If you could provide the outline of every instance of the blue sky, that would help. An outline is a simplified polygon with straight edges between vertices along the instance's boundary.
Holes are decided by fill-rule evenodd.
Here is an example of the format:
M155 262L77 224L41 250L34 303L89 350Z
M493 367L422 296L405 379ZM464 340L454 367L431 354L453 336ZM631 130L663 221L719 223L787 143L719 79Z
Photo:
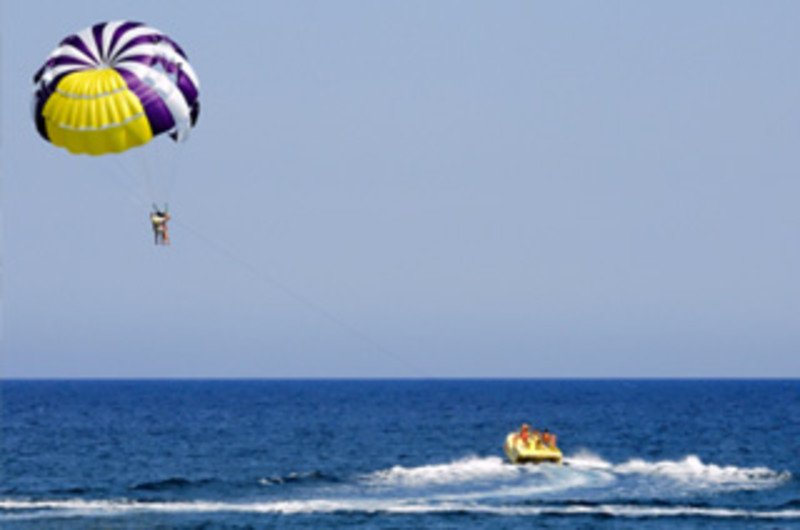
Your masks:
M370 2L119 2L2 2L3 372L6 377L610 377L800 376L800 60L800 4L792 1ZM60 39L95 22L118 19L140 20L167 33L184 47L201 80L201 117L191 139L175 152L167 142L124 159L72 156L38 138L30 116L31 77ZM150 187L144 174L167 174L174 245L155 249L147 220Z

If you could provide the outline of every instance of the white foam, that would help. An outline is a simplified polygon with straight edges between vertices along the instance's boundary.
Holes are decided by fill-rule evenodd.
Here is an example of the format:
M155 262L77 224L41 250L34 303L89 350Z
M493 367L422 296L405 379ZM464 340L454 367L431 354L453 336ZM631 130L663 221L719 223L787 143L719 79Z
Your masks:
M397 466L361 476L356 484L316 492L319 498L274 500L267 502L179 501L145 502L129 499L91 500L78 498L60 500L0 499L0 520L76 517L97 517L155 512L168 513L263 513L286 514L351 512L358 513L437 513L468 512L507 515L601 515L624 518L693 516L715 518L800 519L800 509L782 509L764 511L730 508L715 508L687 506L595 504L559 504L552 501L564 498L579 499L586 490L610 492L617 498L651 498L701 490L722 491L774 488L792 477L788 472L777 472L765 467L737 467L703 463L697 456L688 456L680 460L650 462L637 458L620 464L612 464L586 450L565 459L567 466L516 466L508 464L498 457L468 457L447 463L412 467ZM541 504L514 504L513 499L538 500Z
M23 500L5 499L0 501L0 510L17 511L29 511L37 510L41 513L28 515L49 516L73 516L77 514L92 516L119 515L129 513L227 513L231 512L262 513L281 513L285 514L302 513L329 513L350 509L349 505L333 500L320 499L303 501L280 501L265 503L247 503L200 501L184 502L180 501L170 502L143 502L126 499L92 500L77 499L55 500Z
M613 467L614 472L621 474L653 475L668 478L677 482L699 488L750 489L759 489L773 487L791 478L791 474L787 472L777 472L765 467L742 468L734 466L721 466L714 464L704 464L698 456L690 455L679 461L669 461L649 462L639 459L634 459L622 464Z
M725 519L800 519L800 509L768 510L763 511L742 509L684 506L608 505L557 505L513 506L458 502L433 503L423 500L406 501L393 499L375 500L366 499L338 500L315 499L307 500L243 503L198 501L194 502L137 502L125 499L88 501L79 499L43 501L0 499L0 508L8 513L0 514L0 521L13 519L73 517L77 515L96 517L144 513L255 513L292 515L313 513L326 514L339 512L400 514L415 513L479 513L505 516L588 515L600 515L623 518L658 518L697 517Z
M468 457L448 463L413 467L396 466L366 475L363 479L369 486L392 488L446 488L438 498L453 498L451 488L460 485L465 486L459 498L468 499L509 496L540 495L584 487L602 487L627 476L640 477L639 482L627 485L637 491L643 488L651 495L658 495L659 490L673 495L675 487L685 490L716 490L720 491L765 489L778 486L792 476L787 472L777 472L765 467L737 467L703 463L697 456L690 455L681 460L648 462L642 459L633 459L620 464L613 464L586 450L565 458L566 466L514 466L506 463L499 457Z
M448 485L462 483L474 483L484 481L509 480L520 476L523 468L517 467L507 464L499 457L469 457L449 463L430 465L409 468L401 466L395 466L387 470L377 471L366 476L365 481L373 485L386 486L421 487Z
M745 519L800 519L800 510L768 510L762 511L731 508L714 508L687 506L677 506L667 507L661 506L621 505L609 504L605 505L538 506L506 507L489 508L487 512L505 515L600 515L623 518L666 518L689 517L721 518L730 519L738 518Z
M604 471L620 476L640 475L667 479L679 485L699 489L737 489L748 490L775 487L791 478L791 473L784 471L778 472L765 467L750 467L724 466L702 462L700 458L694 455L689 455L680 460L668 460L652 462L641 459L633 459L620 464L613 464L586 450L581 450L576 455L565 458L565 462L573 468L583 470Z
M575 455L564 458L564 462L569 465L581 469L591 469L610 470L613 468L613 464L604 460L599 456L586 449L581 449Z
M397 466L368 474L362 480L366 485L380 489L390 489L396 495L409 499L421 495L420 490L425 489L424 496L427 501L444 502L521 498L537 498L583 487L598 487L606 485L615 479L612 474L605 472L587 471L552 465L535 465L517 466L506 463L499 457L469 457L448 463L414 467Z

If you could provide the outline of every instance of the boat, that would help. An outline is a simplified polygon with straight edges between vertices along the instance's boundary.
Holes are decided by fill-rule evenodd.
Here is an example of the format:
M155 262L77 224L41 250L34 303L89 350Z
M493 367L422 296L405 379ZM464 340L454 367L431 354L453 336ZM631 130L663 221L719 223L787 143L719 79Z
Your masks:
M550 463L561 464L563 457L561 450L554 444L545 444L538 436L530 435L525 443L519 432L513 432L508 434L505 440L504 449L505 453L512 464L519 464L532 463L536 464L545 463Z

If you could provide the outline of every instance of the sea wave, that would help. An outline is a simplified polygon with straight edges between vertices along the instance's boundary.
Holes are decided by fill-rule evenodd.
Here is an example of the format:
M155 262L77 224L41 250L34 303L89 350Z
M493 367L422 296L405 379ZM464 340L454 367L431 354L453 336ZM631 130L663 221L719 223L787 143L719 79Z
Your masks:
M743 490L762 489L774 487L791 479L792 474L787 471L777 471L764 467L752 467L722 466L711 463L705 463L696 455L689 455L680 460L668 460L651 462L640 459L632 459L620 464L612 464L591 453L583 452L574 457L565 459L566 463L578 469L603 470L622 476L647 476L668 479L678 484L696 489L712 489Z
M362 477L362 483L379 491L387 490L400 497L410 499L421 496L428 500L442 503L490 500L512 500L546 496L584 487L600 487L613 479L606 474L585 472L554 465L518 466L507 463L499 457L481 457L471 456L447 463L411 467L395 466L391 468L374 472Z
M303 499L288 498L249 502L222 500L137 499L139 491L174 491L206 485L208 480L194 480L178 477L138 484L129 488L126 498L113 499L10 497L0 498L0 520L44 518L123 516L147 513L265 513L273 514L328 513L419 513L446 514L473 513L508 516L595 516L629 518L666 518L689 517L741 519L800 519L800 507L796 500L779 506L763 506L753 509L736 506L724 507L689 501L686 493L761 489L778 486L791 478L791 474L762 467L719 466L691 455L679 460L647 461L638 458L615 464L587 451L565 458L565 465L514 466L497 457L466 457L445 463L406 467L395 466L345 480L333 479L318 471L300 472L259 479L260 486L274 486L296 482L323 482L320 488L306 491ZM281 492L272 489L270 495Z
M338 478L328 475L317 470L306 472L294 472L284 475L279 475L262 478L258 480L259 484L263 486L271 486L295 483L314 482L325 482L332 483L339 482Z
M171 477L166 479L143 482L133 485L128 489L135 491L170 491L193 488L194 487L203 487L215 482L213 479L198 479L194 480L181 477Z
M130 486L127 490L138 492L170 492L208 487L223 484L226 489L247 487L248 483L227 482L220 479L211 478L193 479L182 477L171 477L163 479L143 482ZM294 472L283 475L278 475L260 478L256 482L262 486L272 486L308 482L322 482L333 483L338 482L337 478L325 474L317 470L305 472ZM81 491L74 491L74 493L84 493Z
M226 513L279 514L284 515L303 514L358 513L411 514L432 514L471 513L504 516L596 516L633 519L644 518L680 518L691 517L717 519L772 519L791 520L800 519L800 509L780 509L758 510L727 507L710 507L686 505L598 504L587 504L495 505L478 503L452 502L405 501L386 499L320 499L245 503L204 501L188 502L143 502L126 499L108 500L24 500L0 499L0 520L50 518L54 519L74 516L93 517L118 516L152 513L192 513L203 514Z
M372 486L417 488L451 486L466 484L473 486L494 484L500 486L517 486L524 481L530 485L534 482L541 486L548 482L553 491L562 490L567 486L603 486L614 480L629 477L654 482L662 478L681 488L725 490L746 490L772 488L792 478L788 471L777 471L764 467L749 467L725 466L702 462L698 456L690 455L678 461L667 460L651 462L640 459L632 459L622 463L615 464L585 450L564 459L566 466L540 465L513 466L498 457L467 457L447 463L410 467L396 466L368 474L362 479ZM546 487L538 491L547 491Z
M487 457L483 458L471 456L453 462L412 467L395 466L391 468L374 472L365 476L364 480L371 485L417 487L436 486L487 481L507 480L515 478L524 472L536 471L542 468L528 467L516 467L505 464L500 457Z

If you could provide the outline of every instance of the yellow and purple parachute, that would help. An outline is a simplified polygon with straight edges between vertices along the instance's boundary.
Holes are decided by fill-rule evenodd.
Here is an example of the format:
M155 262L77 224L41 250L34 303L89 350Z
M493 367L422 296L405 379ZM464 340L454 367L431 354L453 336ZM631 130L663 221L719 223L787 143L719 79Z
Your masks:
M34 76L33 114L38 132L46 140L73 153L97 155L120 152L145 144L158 135L167 134L177 141L184 141L197 121L199 110L199 81L184 52L175 42L159 31L137 22L114 21L96 24L64 39Z

